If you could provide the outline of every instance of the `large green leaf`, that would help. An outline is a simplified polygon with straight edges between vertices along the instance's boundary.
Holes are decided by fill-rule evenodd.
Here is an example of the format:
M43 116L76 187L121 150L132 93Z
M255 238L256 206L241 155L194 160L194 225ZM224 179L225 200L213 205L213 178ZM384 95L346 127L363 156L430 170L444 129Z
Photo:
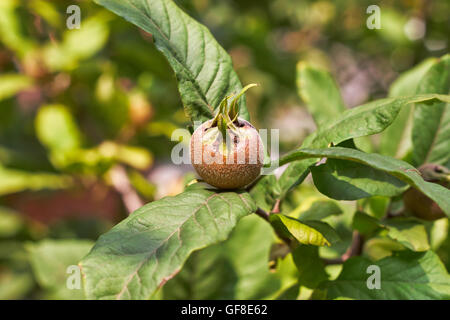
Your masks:
M299 278L298 280L299 284L305 286L309 288L315 288L319 283L328 279L328 275L325 270L325 266L319 255L318 251L318 247L309 245L300 245L292 251L292 256L295 264L298 270L299 274Z
M387 173L365 165L355 162L337 159L328 159L327 162L318 166L312 166L310 169L314 180L314 184L320 192L329 197L338 200L354 200L374 196L385 196L390 197L398 195L405 191L409 187L404 182L393 176Z
M418 189L437 203L446 214L450 216L450 190L438 184L424 181L416 168L405 162L400 160L377 154L370 154L362 152L358 150L338 147L323 149L299 149L289 153L280 159L280 166L293 161L312 158L320 158L324 157L334 159L340 159L354 161L374 168L385 172L401 180Z
M345 262L341 273L336 280L324 283L323 287L327 289L327 296L332 299L337 298L370 299L402 299L406 300L413 299L450 299L450 277L441 261L436 254L431 251L423 253L417 253L406 251L402 251L393 256L374 262L362 257L355 257L350 259ZM380 269L381 289L368 289L367 285L367 281L371 273L367 273L367 270L370 265L377 265Z
M37 243L29 243L26 247L29 253L29 257L32 268L39 285L45 290L45 298L50 299L84 299L83 288L68 289L67 285L67 280L70 275L67 271L69 266L76 266L80 259L84 257L93 246L93 242L89 240L44 240Z
M338 87L333 78L327 71L316 68L304 62L297 63L297 89L301 97L306 104L308 110L312 115L315 121L319 125L328 121L333 120L341 114L346 108L340 94Z
M269 271L269 253L273 240L271 226L256 215L251 215L240 220L228 239L224 242L214 245L193 253L189 258L181 271L163 287L164 299L258 299L265 298L279 288L280 284L274 274Z
M335 145L352 138L370 135L381 132L389 126L395 118L402 107L408 104L427 101L450 101L450 96L446 95L429 94L408 97L392 98L377 100L361 106L347 110L334 120L328 122L323 125L303 142L302 147L307 148L323 148L327 146L331 143ZM281 194L285 195L287 190L297 183L304 177L306 171L315 160L308 159L304 161L300 161L289 165L282 175L279 180L279 185L281 189Z
M217 42L206 27L197 22L177 7L173 1L167 0L95 0L100 4L146 31L152 34L156 46L167 58L176 75L179 85L179 89L186 112L192 121L199 120L204 121L211 118L220 101L227 95L233 92L239 92L242 87L238 78L233 69L231 58ZM240 100L240 116L248 119L248 114L245 105L245 97Z
M187 300L191 299L195 300L214 299L232 299L234 288L238 279L233 267L223 253L221 249L222 244L217 244L195 252L188 259L179 273L165 284L162 290L164 299L175 300Z
M173 197L168 197L148 204L137 210L107 233L101 236L90 253L80 264L84 273L87 298L108 299L148 299L154 291L177 273L181 268L187 258L193 251L221 241L225 240L239 219L256 210L255 206L248 193L238 193L230 192L220 193L199 189L192 189Z
M413 158L414 164L418 166L424 163L431 163L445 164L450 163L450 103L438 101L427 102L416 104L414 115L412 135L413 147ZM448 94L450 91L450 55L446 55L430 68L420 82L417 91L419 93L437 93Z
M407 105L401 109L398 115L392 124L384 131L380 135L379 153L399 158L405 155L409 148L411 148L412 111L414 106L412 105ZM400 75L392 84L389 91L389 97L396 97L415 95L417 87L420 80L430 67L436 62L437 58L430 58L425 60L416 66Z

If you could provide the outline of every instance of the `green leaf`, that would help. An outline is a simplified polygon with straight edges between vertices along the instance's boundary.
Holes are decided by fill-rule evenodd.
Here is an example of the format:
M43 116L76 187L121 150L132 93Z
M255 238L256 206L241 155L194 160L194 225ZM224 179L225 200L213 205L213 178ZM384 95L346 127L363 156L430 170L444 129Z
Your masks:
M32 290L35 284L33 278L31 274L27 272L16 272L9 270L3 269L0 278L0 300L17 300L24 299L28 292Z
M449 163L450 157L450 102L432 101L430 102L418 103L415 108L412 133L413 149L413 161L415 165L419 166L424 163L430 163L445 164ZM442 58L430 68L421 80L418 87L417 93L437 93L448 94L450 89L450 55L448 54Z
M352 228L357 231L364 235L370 235L377 231L379 231L382 226L381 226L379 221L373 217L363 212L359 211L357 211L354 216L352 222Z
M213 299L232 299L233 295L234 287L237 281L237 276L233 267L223 253L221 249L221 244L217 244L195 252L188 259L179 273L162 287L164 299L175 300L187 300L192 299L196 300Z
M319 255L318 251L318 247L307 245L300 245L293 250L292 254L294 262L298 270L299 274L299 279L298 281L300 285L305 286L309 288L316 288L319 283L328 279L328 275L325 270L325 266Z
M394 218L386 220L383 224L387 229L388 231L387 235L394 240L396 240L407 248L414 251L425 251L430 249L427 232L425 226L416 219L408 218Z
M292 217L281 214L274 214L270 216L270 223L282 234L287 237L292 236L301 244L308 244L318 246L329 246L339 240L339 237L335 231L326 223L319 221L300 221Z
M413 105L407 105L401 109L398 115L392 124L384 131L380 135L379 153L398 158L402 158L411 147L412 143L411 138ZM395 97L408 96L416 94L416 90L419 82L422 77L427 71L437 60L436 58L430 58L425 60L416 66L401 74L392 84L389 91L389 97Z
M110 18L111 14L106 12L101 12L91 17L82 18L82 28L64 31L62 42L51 42L43 48L43 57L46 64L52 71L63 70L75 70L79 65L79 61L89 58L102 49L107 42L109 33L107 22Z
M0 101L7 98L11 97L15 95L21 91L28 88L32 86L33 82L32 79L27 76L18 74L4 74L0 76Z
M418 102L439 100L442 101L450 101L450 96L446 95L430 94L407 97L380 99L358 107L347 110L334 120L328 122L324 124L315 132L306 138L302 145L305 148L325 148L331 143L336 145L346 140L353 138L375 134L380 132L387 128L393 121L402 107L409 104ZM309 159L304 161L300 161L289 165L280 177L279 182L281 193L284 196L289 189L303 179L307 169L316 161Z
M107 233L101 236L88 256L84 258L80 265L85 276L85 285L87 297L101 299L147 299L162 285L179 271L188 257L193 251L221 241L225 240L239 219L256 210L255 206L248 193L235 193L231 192L219 193L198 189L194 189L172 197L168 197L148 204L137 210Z
M319 125L328 121L333 120L346 110L345 106L336 83L331 75L326 71L312 66L304 62L299 62L297 65L297 89L301 97L306 104L308 110L312 115L315 121Z
M24 226L24 222L22 216L18 213L8 208L0 206L0 238L6 238L11 237L17 234Z
M72 186L72 179L68 176L50 173L31 172L13 169L5 168L0 165L0 195L3 195L28 190L57 189L63 189Z
M419 220L412 218L390 218L380 222L376 219L362 212L356 212L356 213L353 219L352 227L357 230L362 234L371 236L370 235L381 230L386 230L386 235L390 238L398 242L407 248L413 251L425 251L430 249L427 232L425 227Z
M259 207L267 212L271 211L276 201L279 196L279 192L278 183L275 175L271 174L262 176L252 188L250 193L257 205Z
M46 105L41 107L40 107L37 115L35 121L36 134L40 142L50 150L57 152L63 152L79 148L81 144L81 133L72 115L66 107L62 105Z
M96 2L117 14L146 31L152 34L157 48L162 52L169 62L175 73L178 81L180 93L186 112L192 121L198 120L203 121L213 118L214 110L227 94L239 92L242 88L239 80L233 69L231 58L217 42L207 28L194 20L185 13L170 0L96 0ZM245 98L242 96L240 103L240 114L242 118L248 119L248 113L246 109Z
M392 256L394 252L406 250L405 246L404 246L397 241L385 236L380 235L375 237L374 237L367 240L364 246L364 254L369 258L376 261L389 256Z
M300 213L298 218L300 221L317 220L321 220L330 216L335 215L339 215L343 213L341 208L335 201L325 200L320 200L312 203L312 205L306 210Z
M275 237L273 230L267 222L255 215L250 215L242 219L238 224L228 240L223 243L222 249L228 259L232 264L237 276L237 280L234 291L234 295L235 299L262 299L279 289L280 283L273 273L269 272L269 255L271 247Z
M318 166L313 166L310 168L315 185L320 192L329 197L338 200L355 200L375 196L385 196L390 197L398 195L404 192L409 187L404 182L389 174L371 167L356 162L334 159L328 159L327 162Z
M89 240L45 240L35 243L30 243L26 246L29 256L31 265L36 278L40 286L46 290L46 297L50 299L84 299L83 289L68 289L67 284L68 277L72 274L67 272L69 266L76 266L82 257L86 255L93 246L93 242Z
M180 272L163 287L164 299L262 299L279 288L279 283L274 274L268 270L269 253L273 239L271 227L264 221L255 215L251 215L240 220L228 239L221 243L203 249L192 254L187 261Z
M424 181L417 169L405 162L400 160L377 154L369 154L353 149L337 147L323 149L299 149L289 153L280 159L280 165L294 161L304 159L324 157L334 159L342 159L357 162L385 172L405 182L419 190L436 202L445 213L450 217L450 190L438 184Z
M336 280L324 283L323 287L328 289L327 297L332 299L343 297L358 299L414 300L431 299L450 299L450 277L441 261L436 254L431 251L423 253L417 253L405 251L397 253L395 256L385 258L376 262L374 262L362 257L357 257L351 258L345 262L341 273ZM367 285L367 281L372 273L367 273L367 268L371 265L377 265L380 269L381 289L368 289Z

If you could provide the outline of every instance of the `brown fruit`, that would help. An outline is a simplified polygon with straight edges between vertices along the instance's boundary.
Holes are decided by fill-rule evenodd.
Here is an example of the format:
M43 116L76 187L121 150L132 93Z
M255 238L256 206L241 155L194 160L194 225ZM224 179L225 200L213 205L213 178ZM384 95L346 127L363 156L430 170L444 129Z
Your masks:
M234 129L226 128L226 140L223 139L223 134L218 125L215 125L213 120L209 120L205 122L195 130L192 136L190 144L191 163L197 172L204 181L211 185L221 189L232 189L244 187L256 179L260 174L261 168L263 164L263 143L257 130L247 121L238 117L233 123Z
M415 216L424 220L433 221L442 218L446 216L440 207L431 199L415 188L410 188L403 194L403 200L406 208ZM450 176L450 172L447 168L440 165L432 164L426 164L418 168L424 180L430 182L437 183L447 188L450 188L449 180Z

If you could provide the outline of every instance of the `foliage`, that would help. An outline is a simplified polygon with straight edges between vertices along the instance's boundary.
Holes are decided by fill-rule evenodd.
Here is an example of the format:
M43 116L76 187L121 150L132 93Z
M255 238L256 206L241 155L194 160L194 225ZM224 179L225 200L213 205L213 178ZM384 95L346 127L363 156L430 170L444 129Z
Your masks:
M366 1L335 2L323 1L231 1L113 0L79 1L83 13L81 29L70 30L65 27L67 1L58 2L2 0L0 8L0 299L73 299L450 299L449 255L450 177L439 171L441 181L431 180L417 170L424 163L436 163L450 169L450 56L443 51L426 49L427 41L412 40L401 4L384 8L386 28L376 31L363 29ZM171 132L214 117L223 98L254 81L261 88L239 98L240 115L259 127L280 128L282 156L277 160L282 169L260 178L244 190L218 190L193 180L193 175L175 166L176 176L164 169L174 143ZM402 196L410 187L421 191L447 216L432 222L416 218L404 205ZM448 33L443 15L448 5L428 4L427 28L438 38ZM372 84L365 87L342 76L353 59L366 65L355 67L361 77ZM67 287L68 267L78 265L82 273L82 288L74 291ZM381 289L370 289L367 284L370 266L378 266L381 273ZM289 129L301 132L291 143L281 135ZM290 119L292 110L303 112L300 123Z

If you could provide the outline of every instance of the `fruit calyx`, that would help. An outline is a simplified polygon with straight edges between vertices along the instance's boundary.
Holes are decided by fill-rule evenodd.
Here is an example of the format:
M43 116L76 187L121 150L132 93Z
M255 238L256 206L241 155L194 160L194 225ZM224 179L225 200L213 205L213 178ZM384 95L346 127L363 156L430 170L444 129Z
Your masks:
M220 103L218 112L212 120L210 128L217 127L222 136L223 143L225 143L227 135L229 129L234 135L238 136L238 130L236 125L239 125L238 114L239 116L239 110L238 101L245 92L252 87L258 86L254 83L246 86L235 96L234 93L227 96ZM232 98L234 98L229 105L228 100Z

